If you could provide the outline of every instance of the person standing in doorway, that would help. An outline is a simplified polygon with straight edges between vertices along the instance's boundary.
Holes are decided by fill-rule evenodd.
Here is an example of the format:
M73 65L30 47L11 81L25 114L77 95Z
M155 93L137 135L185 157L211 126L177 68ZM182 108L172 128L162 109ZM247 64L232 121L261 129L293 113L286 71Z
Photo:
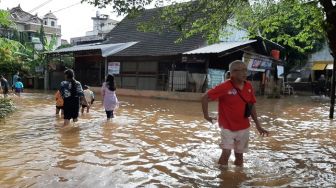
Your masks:
M0 81L1 89L3 93L4 98L7 98L9 90L9 86L8 82L4 77L2 74L0 77Z
M238 166L243 166L243 153L247 152L248 146L250 128L250 123L249 118L245 114L247 103L252 104L256 103L256 100L252 86L250 82L246 81L247 73L247 67L242 61L236 60L229 65L230 75L230 79L222 83L205 93L202 98L202 108L205 119L212 123L216 118L209 116L208 109L208 105L209 101L218 100L218 121L221 132L221 141L220 146L222 150L222 153L218 163L225 166L229 164L228 163L232 148L234 150L235 158L234 164ZM251 115L256 125L258 132L263 136L268 136L269 132L262 128L258 120L255 105L253 105L251 111Z
M72 69L68 69L64 72L65 80L66 81L62 81L61 84L60 90L62 97L64 101L63 107L64 115L64 122L63 126L65 126L69 125L71 119L73 119L73 122L77 122L78 120L80 104L80 100L82 100L86 105L87 103L85 99L82 87L80 82L76 81L75 78L74 72Z
M101 90L102 100L103 106L104 106L107 118L107 120L109 120L114 117L114 110L118 107L118 103L119 103L115 92L116 90L115 82L114 80L114 76L113 76L109 74L106 79L106 82L103 83Z
M18 80L19 77L20 79L19 75L19 71L18 71L13 75L12 84L12 90L13 92L15 88L15 84Z

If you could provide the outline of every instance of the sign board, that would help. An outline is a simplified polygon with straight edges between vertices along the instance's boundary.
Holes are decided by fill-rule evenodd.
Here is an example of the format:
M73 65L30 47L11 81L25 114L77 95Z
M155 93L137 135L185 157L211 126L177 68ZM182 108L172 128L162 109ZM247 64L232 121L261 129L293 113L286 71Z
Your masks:
M248 69L252 71L266 72L264 71L267 70L271 69L272 65L272 61L268 59L257 59L251 58L249 61L248 65Z
M108 74L114 75L116 74L120 74L120 62L109 62L108 65Z
M279 77L283 77L284 71L284 66L281 66L277 65L277 76Z
M208 88L212 88L221 83L224 81L225 74L225 70L215 69L208 69Z
M254 55L254 54L252 55L244 53L243 58L243 62L245 62L247 64L248 70L253 71L262 72L266 72L264 71L272 69L272 63L273 63L271 59L263 57L263 56Z

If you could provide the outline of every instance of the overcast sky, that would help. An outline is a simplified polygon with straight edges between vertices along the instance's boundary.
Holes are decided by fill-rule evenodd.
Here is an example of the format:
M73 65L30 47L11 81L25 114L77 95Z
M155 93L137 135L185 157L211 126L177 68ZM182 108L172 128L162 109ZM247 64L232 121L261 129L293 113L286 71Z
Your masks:
M102 14L106 14L110 15L110 18L120 21L123 17L117 17L115 13L112 13L112 9L100 9L96 8L92 5L86 4L80 4L80 0L0 0L0 9L4 9L16 7L19 4L24 11L28 12L41 5L41 7L34 11L29 12L33 14L37 13L40 18L43 18L44 15L50 11L55 12L54 14L58 19L58 25L61 25L62 33L62 39L65 39L69 41L70 38L75 37L84 36L86 31L92 30L92 22L91 17L95 17L97 9ZM47 3L44 5L42 4Z

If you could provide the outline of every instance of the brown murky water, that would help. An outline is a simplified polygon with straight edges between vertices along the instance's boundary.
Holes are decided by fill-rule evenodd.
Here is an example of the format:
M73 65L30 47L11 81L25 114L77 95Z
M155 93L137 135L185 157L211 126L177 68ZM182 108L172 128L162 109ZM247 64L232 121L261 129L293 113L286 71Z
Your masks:
M110 123L105 123L105 115L100 102L96 102L91 112L81 117L79 122L75 124L71 128L61 129L55 125L62 125L62 119L54 116L54 95L34 93L24 93L20 100L16 100L18 111L0 122L0 187L149 187L261 187L336 187L336 122L328 120L328 105L311 101L309 97L288 97L279 100L259 98L257 108L263 125L272 132L272 136L267 138L258 137L253 127L250 145L250 151L245 156L245 168L235 168L231 161L228 170L220 170L216 164L220 153L218 145L219 136L216 125L211 125L203 120L199 103L164 100L142 99L126 97L119 97L122 103L116 114L116 118ZM211 110L216 111L216 103L211 103Z

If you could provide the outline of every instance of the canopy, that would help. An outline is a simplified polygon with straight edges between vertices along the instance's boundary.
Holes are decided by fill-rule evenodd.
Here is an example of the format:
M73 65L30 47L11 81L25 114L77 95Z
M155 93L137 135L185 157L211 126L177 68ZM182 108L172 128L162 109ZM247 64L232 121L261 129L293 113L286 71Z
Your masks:
M313 65L312 70L324 70L326 68L327 64L323 64L317 63Z
M49 54L56 53L65 53L82 51L97 50L101 50L102 56L105 57L112 55L121 51L137 43L138 42L128 42L126 43L122 43L104 44L90 44L73 46L71 47L58 49L51 52L49 52Z
M207 47L203 47L190 51L182 53L187 55L190 54L208 54L210 53L217 54L231 49L243 46L256 42L258 41L256 40L247 40L249 41L233 42L223 42L210 45L206 46Z
M326 68L328 70L332 70L333 68L333 64L328 64Z

